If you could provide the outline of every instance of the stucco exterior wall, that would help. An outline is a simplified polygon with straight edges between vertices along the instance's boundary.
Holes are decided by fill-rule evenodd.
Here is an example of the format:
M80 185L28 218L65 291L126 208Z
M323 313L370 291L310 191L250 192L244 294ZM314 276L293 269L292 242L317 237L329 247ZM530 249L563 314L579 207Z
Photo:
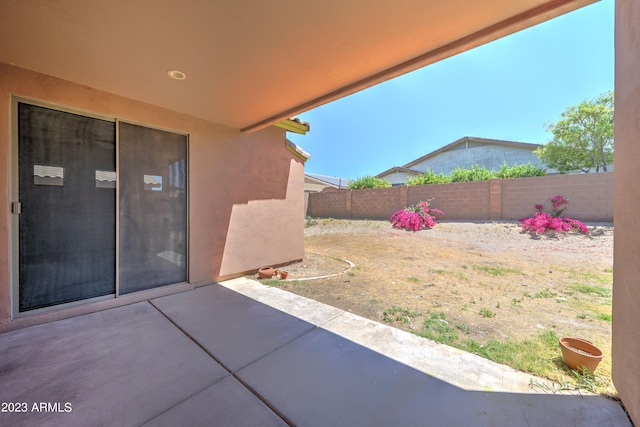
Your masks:
M616 0L615 44L615 158L616 168L614 198L615 210L613 300L612 373L615 386L635 425L640 425L640 341L640 263L638 259L640 252L640 218L638 214L640 207L640 170L637 166L640 159L640 73L640 32L637 27L640 20L640 3L636 0Z
M529 163L543 167L537 156L531 151L527 149L521 148L490 144L486 144L470 143L467 149L463 143L451 149L438 154L412 166L410 168L424 172L429 169L438 174L442 173L446 174L450 174L455 168L459 167L467 169L476 164L483 166L489 170L497 170L506 162L508 166L511 166Z
M273 127L249 134L242 134L237 130L119 96L0 63L0 165L0 205L5 206L0 212L0 322L6 322L10 317L10 249L11 215L10 211L11 117L11 95L47 102L61 107L107 116L148 126L189 134L189 281L196 284L239 274L265 265L289 262L303 257L304 174L302 160L285 148L285 130Z

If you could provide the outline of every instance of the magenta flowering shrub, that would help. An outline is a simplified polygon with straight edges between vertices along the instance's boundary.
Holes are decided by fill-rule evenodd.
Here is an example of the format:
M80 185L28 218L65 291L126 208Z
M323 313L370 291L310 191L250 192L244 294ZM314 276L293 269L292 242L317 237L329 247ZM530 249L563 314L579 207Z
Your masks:
M548 199L549 202L551 202L552 206L551 210L547 213L550 213L552 217L560 217L566 209L566 205L568 204L568 200L564 198L564 197L560 195L556 195ZM540 211L544 209L544 205L541 205ZM538 206L540 205L536 205L536 207Z
M561 216L565 209L569 201L562 196L558 195L548 199L552 206L550 210L544 211L544 205L540 204L534 205L537 211L532 218L523 218L519 222L525 232L541 234L548 230L552 230L558 232L564 232L577 231L584 234L589 234L587 226L583 223L577 220Z
M435 227L436 223L434 214L445 215L442 211L438 209L431 208L428 203L433 199L429 199L428 201L419 202L417 205L408 207L393 214L390 219L393 227L413 231L418 231L424 228L430 228Z

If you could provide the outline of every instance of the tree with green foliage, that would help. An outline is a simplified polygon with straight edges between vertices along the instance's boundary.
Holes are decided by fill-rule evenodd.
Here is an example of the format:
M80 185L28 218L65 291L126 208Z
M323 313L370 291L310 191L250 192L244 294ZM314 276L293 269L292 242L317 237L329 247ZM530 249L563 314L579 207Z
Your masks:
M562 173L577 170L588 172L593 169L597 172L608 170L608 166L613 162L614 148L614 96L613 91L609 91L592 100L586 100L576 106L570 106L561 115L560 120L547 126L553 137L549 142L536 149L535 153L548 167L557 169Z

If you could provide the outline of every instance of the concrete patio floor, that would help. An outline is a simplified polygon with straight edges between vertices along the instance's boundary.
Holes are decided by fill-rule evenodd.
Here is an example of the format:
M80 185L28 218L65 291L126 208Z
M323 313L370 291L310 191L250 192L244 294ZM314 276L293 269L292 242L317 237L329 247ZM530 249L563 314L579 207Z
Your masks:
M632 426L619 403L597 396L556 395L532 392L529 386L532 376L305 298L243 278L154 299L0 334L0 426L276 426L285 425L312 426Z

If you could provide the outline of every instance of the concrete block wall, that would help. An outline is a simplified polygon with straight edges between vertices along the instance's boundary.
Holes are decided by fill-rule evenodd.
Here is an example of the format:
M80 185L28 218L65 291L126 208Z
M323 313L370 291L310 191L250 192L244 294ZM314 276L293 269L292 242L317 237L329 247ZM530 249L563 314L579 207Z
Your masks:
M347 190L334 192L310 194L307 215L314 217L388 219L396 211L432 198L431 206L442 210L445 214L442 220L517 220L532 215L535 211L534 204L542 204L551 207L547 199L558 194L570 200L565 215L582 221L601 222L613 222L613 172L600 173L563 175L502 180L498 179L476 182L437 184L410 187L404 186L381 189Z
M406 207L407 205L407 186L376 189L369 189L350 191L351 201L351 218L357 218L380 219L389 219L393 213Z
M564 215L581 221L604 222L613 221L613 192L614 172L564 175L556 175L539 177L502 180L502 219L509 220L517 220L531 215L535 211L534 204L544 204L547 209L552 205L546 200L556 195L561 195L570 201Z
M436 215L436 219L441 218L444 220L483 220L489 218L489 181L480 181L478 182L435 184L407 187L409 195L407 205L414 205L421 201L425 201L431 198L430 206L441 210L446 214L442 217Z
M323 218L351 218L351 194L352 190L344 190L338 191L313 193L309 193L309 197L307 209L307 215L309 216ZM347 206L347 199L349 202L349 206Z

